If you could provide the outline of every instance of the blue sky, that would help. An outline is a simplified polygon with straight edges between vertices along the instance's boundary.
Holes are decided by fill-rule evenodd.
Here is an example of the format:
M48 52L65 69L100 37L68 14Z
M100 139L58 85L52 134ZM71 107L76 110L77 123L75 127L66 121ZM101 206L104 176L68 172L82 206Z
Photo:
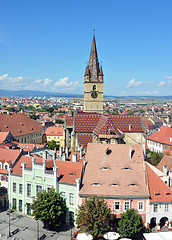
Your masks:
M92 42L93 28L96 28L96 40L99 62L102 62L104 74L104 93L107 95L119 96L142 95L153 95L157 96L168 95L172 95L172 0L166 0L96 0L79 1L63 0L0 0L0 89L10 89L17 90L26 89L43 90L55 92L70 92L83 94L84 78L85 67L89 57Z

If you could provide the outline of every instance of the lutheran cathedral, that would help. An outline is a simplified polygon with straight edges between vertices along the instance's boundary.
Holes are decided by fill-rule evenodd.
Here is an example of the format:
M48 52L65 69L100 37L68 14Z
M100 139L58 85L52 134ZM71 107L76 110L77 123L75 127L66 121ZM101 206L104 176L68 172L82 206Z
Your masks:
M86 68L84 78L84 112L94 112L103 113L103 76L102 65L100 68L99 65L97 51L96 46L95 35L93 35L93 38L91 50L89 62L88 66Z
M126 115L122 114L116 115L103 115L103 73L102 66L99 66L97 51L96 46L95 35L93 35L93 39L92 44L89 62L88 66L86 68L84 78L84 112L69 111L65 118L64 129L64 136L63 151L72 152L84 148L86 149L88 143L95 143L126 144L145 144L145 140L143 134L143 129L141 117L140 115Z

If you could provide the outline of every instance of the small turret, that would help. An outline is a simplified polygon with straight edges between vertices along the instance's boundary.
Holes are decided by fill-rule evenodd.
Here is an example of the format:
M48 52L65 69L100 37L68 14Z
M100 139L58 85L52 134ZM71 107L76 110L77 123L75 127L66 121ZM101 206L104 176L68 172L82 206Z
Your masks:
M99 81L102 82L103 82L103 73L102 66L100 67L99 76Z
M84 78L84 82L89 82L90 77L90 73L89 68L87 65L85 72Z

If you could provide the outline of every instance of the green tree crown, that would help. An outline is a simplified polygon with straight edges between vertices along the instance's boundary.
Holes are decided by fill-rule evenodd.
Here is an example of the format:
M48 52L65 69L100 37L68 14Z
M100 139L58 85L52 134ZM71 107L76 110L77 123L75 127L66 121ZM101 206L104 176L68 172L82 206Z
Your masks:
M141 232L143 230L144 226L141 215L139 214L137 210L133 209L127 209L127 211L126 212L121 214L121 218L119 222L119 230L120 234L124 236L125 237L132 237L137 233Z
M65 220L66 205L62 197L61 198L61 194L56 193L54 188L51 188L48 193L46 190L43 190L37 194L37 198L34 200L33 201L33 205L32 203L31 207L33 211L32 215L33 215L35 219L38 219L42 221L46 227L51 228L53 228L61 225Z
M99 237L103 236L103 233L108 231L110 228L109 222L111 218L111 211L104 199L100 198L97 196L90 196L92 197L86 199L85 201L79 208L76 221L78 227L81 231L82 232L87 232L93 236L94 237Z

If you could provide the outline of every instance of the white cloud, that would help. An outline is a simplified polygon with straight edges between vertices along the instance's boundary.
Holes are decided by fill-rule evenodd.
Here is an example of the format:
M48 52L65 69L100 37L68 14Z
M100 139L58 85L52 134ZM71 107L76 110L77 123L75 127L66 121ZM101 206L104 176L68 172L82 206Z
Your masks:
M162 87L160 86L165 86L165 82L164 81L160 81L160 83L159 83L155 86Z
M64 77L66 78L61 78L60 80L55 83L55 87L60 87L61 88L66 87L69 88L67 87L77 86L78 85L78 81L72 82L67 81L69 80L69 77Z
M134 77L133 79L129 81L128 85L126 85L126 88L135 87L139 87L143 84L142 83L141 81L135 81Z
M168 80L172 80L172 76L164 76L164 78Z
M69 91L74 90L75 87L78 86L78 81L72 82L69 81L69 77L62 78L54 84L52 80L48 78L42 79L34 79L31 77L21 77L23 76L16 77L12 77L8 75L10 74L5 74L0 76L0 89L11 90L33 90L48 91L52 92L57 91L53 88L58 88L57 90L66 92Z

